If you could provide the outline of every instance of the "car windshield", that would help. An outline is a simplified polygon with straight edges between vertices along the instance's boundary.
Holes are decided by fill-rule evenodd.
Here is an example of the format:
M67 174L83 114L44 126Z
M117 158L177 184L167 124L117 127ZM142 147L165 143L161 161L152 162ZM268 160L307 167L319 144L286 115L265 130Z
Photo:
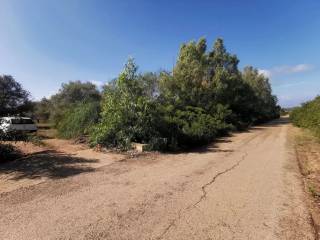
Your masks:
M33 119L26 119L18 118L14 118L16 119L11 119L11 123L14 124L32 124L35 123L31 120Z

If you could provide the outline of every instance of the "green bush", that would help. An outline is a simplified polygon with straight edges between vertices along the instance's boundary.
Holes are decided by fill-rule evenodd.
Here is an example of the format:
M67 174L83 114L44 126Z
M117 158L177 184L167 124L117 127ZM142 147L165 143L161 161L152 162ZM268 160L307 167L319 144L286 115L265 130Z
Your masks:
M46 108L50 108L49 119L52 124L56 127L61 124L62 120L63 122L69 114L73 114L72 112L73 108L77 108L84 103L99 102L101 98L100 93L95 85L89 82L72 81L67 83L63 83L58 93L52 96L49 100L42 103L44 106L41 108L36 108L40 111L35 114L39 116L46 115Z
M149 144L148 148L157 150L186 148L209 142L232 129L249 127L253 123L265 121L278 117L279 111L276 97L272 95L271 89L268 79L262 75L255 69L248 67L242 74L238 68L239 61L236 56L227 52L221 39L217 39L211 51L207 51L206 40L201 38L198 42L192 42L182 45L176 64L171 72L162 72L158 74L137 74L137 67L132 59L128 61L122 73L112 83L105 87L102 99L100 120L90 135L91 145L99 144L108 147L119 148L123 150L130 149L132 142L144 143Z
M303 104L301 107L298 107L292 110L290 114L290 118L294 125L298 126L299 127L310 129L313 133L319 137L320 137L320 95L313 100Z
M94 145L100 144L109 147L114 147L123 150L127 150L131 148L131 142L149 143L151 140L159 135L157 128L159 117L157 105L154 101L143 95L143 90L137 79L135 65L131 62L129 62L125 70L114 84L109 86L105 87L104 93L101 105L102 109L100 122L95 127L91 135L91 144Z
M63 115L60 121L57 125L58 136L62 137L67 139L80 137L84 136L88 134L93 125L97 123L99 116L100 109L99 102L88 102L84 103L73 105L75 106L69 108Z
M182 109L174 109L174 106L167 106L163 115L165 116L162 121L163 128L159 128L160 135L167 138L167 147L172 150L180 148L187 148L191 146L195 146L207 143L211 141L218 136L222 135L232 128L232 125L226 123L225 121L226 117L230 114L230 110L226 109L222 105L218 105L215 112L207 112L203 109L199 107L194 107L188 106Z

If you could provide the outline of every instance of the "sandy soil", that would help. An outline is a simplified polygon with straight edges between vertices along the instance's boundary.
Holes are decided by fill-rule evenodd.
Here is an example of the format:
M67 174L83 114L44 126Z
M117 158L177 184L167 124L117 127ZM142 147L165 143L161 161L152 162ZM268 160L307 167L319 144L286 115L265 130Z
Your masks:
M0 165L0 193L9 192L24 187L28 187L32 185L36 185L51 179L57 179L64 178L86 172L94 171L97 168L111 164L114 162L123 160L129 157L127 155L110 152L106 153L95 151L84 144L75 144L72 140L52 139L43 140L44 146L38 146L28 142L20 142L10 143L18 148L21 152L27 156L13 162Z
M14 164L7 164L0 167L0 187L7 185L7 189L0 196L0 238L5 239L224 239L315 239L314 230L305 200L302 183L295 155L294 148L288 140L288 132L292 127L282 119L271 124L256 127L246 132L222 139L216 144L187 153L173 154L149 154L131 159L121 155L96 153L80 146L73 146L71 151L65 149L67 142L61 142L52 153L44 152ZM12 184L21 181L43 179L39 183L10 188Z

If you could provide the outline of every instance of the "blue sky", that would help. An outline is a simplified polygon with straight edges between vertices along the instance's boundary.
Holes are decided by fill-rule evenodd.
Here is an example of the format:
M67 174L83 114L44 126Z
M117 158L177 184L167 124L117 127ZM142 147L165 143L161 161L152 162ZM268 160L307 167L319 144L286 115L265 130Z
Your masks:
M262 72L270 77L274 93L277 95L282 106L293 106L320 94L320 0L295 1L291 0L248 1L244 0L214 1L169 1L125 0L121 1L107 0L67 0L63 1L41 0L0 0L0 74L11 74L29 90L35 99L55 93L63 82L74 80L91 81L99 85L117 76L129 55L133 56L140 67L140 71L156 71L162 69L171 69L175 61L181 43L191 40L196 40L203 36L207 38L209 48L217 37L223 37L228 51L237 54L240 60L240 69L249 64L259 68Z

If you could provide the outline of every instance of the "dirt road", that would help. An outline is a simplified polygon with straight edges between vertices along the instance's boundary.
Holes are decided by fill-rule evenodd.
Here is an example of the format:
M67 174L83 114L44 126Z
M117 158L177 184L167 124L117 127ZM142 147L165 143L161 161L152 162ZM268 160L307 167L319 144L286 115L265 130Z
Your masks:
M42 166L37 159L37 170L31 172L25 162L23 167L8 165L0 167L0 182L9 189L0 195L0 239L7 239L164 239L291 239L314 239L314 231L306 205L301 181L293 149L287 136L291 126L283 119L272 124L256 127L247 132L237 134L220 140L218 144L188 153L174 154L150 154L131 159L106 155L89 158L88 150L84 157L79 153L59 159L59 167L52 164ZM16 184L20 181L28 181L20 187L11 188L7 185ZM55 152L50 160L55 162ZM70 162L64 166L64 161ZM56 174L62 171L65 174Z

